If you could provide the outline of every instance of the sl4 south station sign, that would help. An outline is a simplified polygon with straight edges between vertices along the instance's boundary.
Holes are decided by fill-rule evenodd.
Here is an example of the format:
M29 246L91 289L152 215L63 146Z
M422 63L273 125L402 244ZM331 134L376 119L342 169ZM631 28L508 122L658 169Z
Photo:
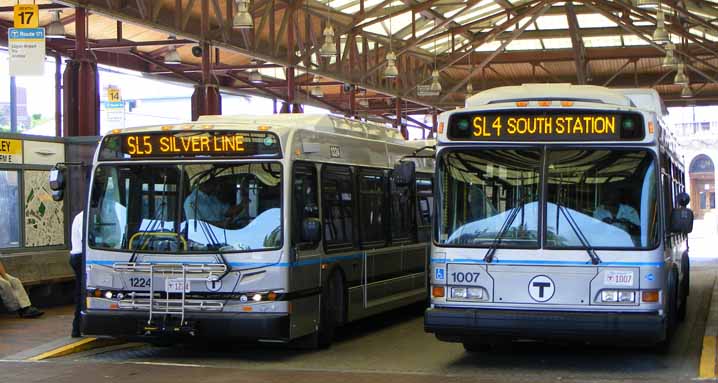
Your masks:
M45 32L44 28L9 28L8 33L9 69L10 76L40 76L44 74L45 55L46 51L45 46Z

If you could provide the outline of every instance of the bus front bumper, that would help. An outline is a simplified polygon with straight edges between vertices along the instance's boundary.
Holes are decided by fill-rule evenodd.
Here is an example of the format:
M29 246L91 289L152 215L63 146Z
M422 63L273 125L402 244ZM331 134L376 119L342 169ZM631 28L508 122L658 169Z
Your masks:
M105 335L125 337L147 336L188 335L206 338L232 338L252 340L274 340L285 341L289 339L290 319L289 314L243 313L186 313L185 318L187 325L180 326L178 317L155 314L152 324L148 324L148 312L94 310L82 313L82 332L86 335Z
M482 338L532 339L547 340L553 339L568 340L577 340L614 343L627 342L656 343L665 339L664 318L657 313L575 312L547 311L532 311L489 309L444 308L428 308L425 313L424 327L426 332L433 333L441 340L453 342L462 342Z

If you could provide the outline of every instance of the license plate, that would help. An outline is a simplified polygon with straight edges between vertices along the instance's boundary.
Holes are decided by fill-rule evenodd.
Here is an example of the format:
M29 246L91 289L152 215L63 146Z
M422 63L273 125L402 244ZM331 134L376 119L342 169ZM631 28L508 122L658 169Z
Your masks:
M612 271L610 270L605 272L604 277L604 285L609 286L632 287L634 283L634 273L631 271Z
M168 293L182 293L184 288L184 293L190 293L190 285L191 285L190 281L186 281L183 279L165 279L165 291Z

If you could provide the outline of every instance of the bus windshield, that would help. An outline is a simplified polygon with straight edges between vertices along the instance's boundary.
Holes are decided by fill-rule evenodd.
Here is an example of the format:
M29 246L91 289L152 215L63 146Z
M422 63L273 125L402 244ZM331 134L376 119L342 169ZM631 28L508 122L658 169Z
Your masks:
M487 247L500 240L499 246L526 247L538 247L538 218L541 153L539 149L516 149L484 150L451 150L439 159L438 178L440 183L439 204L442 213L439 222L439 243L450 245Z
M446 150L439 160L438 173L439 188L438 203L441 214L438 224L438 244L471 247L537 248L541 246L551 248L638 249L654 248L659 242L659 223L656 184L656 171L654 158L648 150L600 149L547 149L543 155L541 148L511 149L482 149ZM540 231L545 229L545 242L539 245ZM542 170L544 155L547 168L545 176ZM580 235L585 236L588 243L582 243ZM545 216L540 222L541 210Z
M196 163L187 165L173 164L138 164L102 165L96 169L91 197L88 245L94 248L161 253L224 252L253 251L280 248L282 243L281 194L281 164L271 162L239 164Z
M653 156L646 150L565 149L567 150L548 150L547 205L547 248L567 248L584 247L567 220L566 213L570 216L593 248L654 248L658 243L658 213L656 191L656 171Z

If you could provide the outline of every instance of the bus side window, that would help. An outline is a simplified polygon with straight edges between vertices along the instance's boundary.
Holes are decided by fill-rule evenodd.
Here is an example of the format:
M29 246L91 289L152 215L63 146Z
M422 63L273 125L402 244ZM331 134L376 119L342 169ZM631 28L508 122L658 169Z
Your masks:
M415 209L414 187L410 185L399 186L392 182L390 188L390 196L389 194L391 217L391 233L392 241L397 243L412 241L414 238L414 234L412 231L415 227L414 225L416 212Z
M362 248L376 248L383 247L386 242L386 209L385 204L386 177L383 170L369 169L358 169L359 199L359 214L360 244Z
M321 181L322 195L323 232L326 251L352 248L355 242L353 237L354 229L353 219L354 217L354 188L351 168L347 166L333 165L325 165L322 169L322 177Z
M417 176L417 212L418 216L417 223L418 225L417 234L419 242L425 242L430 240L432 219L433 215L433 203L434 199L433 194L433 183L432 178L424 176Z
M294 245L298 245L303 249L311 249L316 247L318 243L314 242L308 242L301 237L302 230L302 226L305 220L313 218L319 219L319 213L317 183L317 174L315 166L310 163L304 163L298 162L294 164L293 179L292 204L293 208L292 229L292 237Z

